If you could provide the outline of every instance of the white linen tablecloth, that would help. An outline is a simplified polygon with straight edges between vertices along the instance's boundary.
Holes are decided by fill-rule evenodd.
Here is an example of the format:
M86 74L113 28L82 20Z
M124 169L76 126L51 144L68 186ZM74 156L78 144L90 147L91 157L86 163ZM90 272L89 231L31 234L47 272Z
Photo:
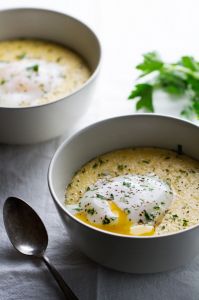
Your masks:
M93 27L101 38L103 50L103 61L97 89L93 99L93 103L78 127L71 129L71 132L92 122L111 116L122 114L130 114L134 112L134 103L126 100L136 76L134 66L140 61L142 53L153 50L157 50L167 59L175 59L184 54L192 54L199 58L198 33L199 24L198 11L199 7L197 1L191 0L187 1L173 0L162 1L158 0L94 1L89 0L47 1L16 1L10 0L5 3L0 2L0 8L16 6L39 6L61 10L78 17ZM170 272L148 275L135 275L122 273L110 270L98 265L87 258L74 247L58 216L47 186L47 172L50 160L63 137L42 144L26 146L16 146L0 145L0 206L1 212L5 198L12 195L20 197L27 201L39 214L46 226L49 234L49 242L47 254L68 283L78 296L80 300L170 300L199 300L199 256L186 266ZM4 230L2 214L0 215L0 300L26 300L30 299L45 300L63 299L62 294L43 263L17 253L11 245ZM155 102L158 112L162 113L178 115L181 108L181 102L166 99L165 95L157 95Z

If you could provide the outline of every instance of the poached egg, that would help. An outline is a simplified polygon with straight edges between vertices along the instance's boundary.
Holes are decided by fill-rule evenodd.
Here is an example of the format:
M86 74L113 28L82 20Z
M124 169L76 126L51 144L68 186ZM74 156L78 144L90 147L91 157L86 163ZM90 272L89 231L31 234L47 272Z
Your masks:
M109 176L99 180L93 185L88 187L87 190L81 198L78 204L73 204L67 205L67 209L78 218L89 224L107 231L129 235L152 235L156 224L159 223L170 206L173 199L173 193L169 185L157 176L151 175L140 175L132 174L130 175L125 175L112 178Z
M41 99L53 91L64 82L64 67L57 63L43 60L27 59L21 59L23 60L8 62L0 62L0 107L9 107L32 106L42 104Z

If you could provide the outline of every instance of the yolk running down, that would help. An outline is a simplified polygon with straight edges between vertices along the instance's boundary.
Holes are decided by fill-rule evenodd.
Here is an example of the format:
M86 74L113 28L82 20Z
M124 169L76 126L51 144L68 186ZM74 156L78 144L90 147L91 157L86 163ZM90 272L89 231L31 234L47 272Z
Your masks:
M133 222L129 220L127 216L124 211L121 210L113 201L109 201L110 209L111 207L112 212L118 215L118 222L114 224L104 224L106 225L92 223L89 221L88 220L85 213L83 212L82 212L75 214L75 218L76 217L85 223L86 223L100 229L116 233L126 235L133 235L131 232L131 227L133 226ZM150 236L154 234L154 230L151 231L146 233L140 234L143 236Z

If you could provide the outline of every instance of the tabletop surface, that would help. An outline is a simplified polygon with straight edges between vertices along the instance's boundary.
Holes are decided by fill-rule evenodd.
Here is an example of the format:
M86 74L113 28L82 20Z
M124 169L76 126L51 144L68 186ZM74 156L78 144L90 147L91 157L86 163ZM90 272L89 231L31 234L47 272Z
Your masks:
M175 59L184 54L194 55L199 58L198 32L199 22L197 0L169 0L165 1L155 0L131 0L121 1L89 0L47 1L43 0L25 1L10 0L5 3L0 2L0 8L27 6L33 6L50 8L66 12L84 21L94 29L99 36L102 44L103 53L102 66L92 104L84 118L79 125L71 129L70 134L78 129L92 122L112 116L134 113L134 103L126 99L137 75L133 67L141 60L141 56L145 51L158 50L164 58L170 60ZM73 245L67 233L60 220L50 195L47 184L47 172L50 160L64 137L41 144L26 146L16 146L0 145L0 205L1 211L5 199L9 196L14 195L25 199L39 214L46 226L49 234L49 242L47 254L68 283L78 296L80 300L131 300L153 299L160 300L199 300L199 255L190 264L173 271L158 274L144 275L135 275L122 273L110 270L98 265L87 258L77 249ZM29 299L48 300L62 299L62 294L46 268L41 262L22 256L15 251L8 240L3 224L2 215L0 215L0 300L24 300ZM184 101L171 101L164 95L157 95L155 100L156 112L178 116Z

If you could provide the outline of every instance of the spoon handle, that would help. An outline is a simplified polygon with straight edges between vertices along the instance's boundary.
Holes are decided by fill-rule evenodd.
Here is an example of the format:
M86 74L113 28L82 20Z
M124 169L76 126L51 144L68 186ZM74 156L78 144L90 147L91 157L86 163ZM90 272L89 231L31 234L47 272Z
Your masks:
M78 299L70 288L66 283L60 274L51 263L47 257L46 256L42 256L42 258L46 265L56 281L63 292L66 300L78 300Z

